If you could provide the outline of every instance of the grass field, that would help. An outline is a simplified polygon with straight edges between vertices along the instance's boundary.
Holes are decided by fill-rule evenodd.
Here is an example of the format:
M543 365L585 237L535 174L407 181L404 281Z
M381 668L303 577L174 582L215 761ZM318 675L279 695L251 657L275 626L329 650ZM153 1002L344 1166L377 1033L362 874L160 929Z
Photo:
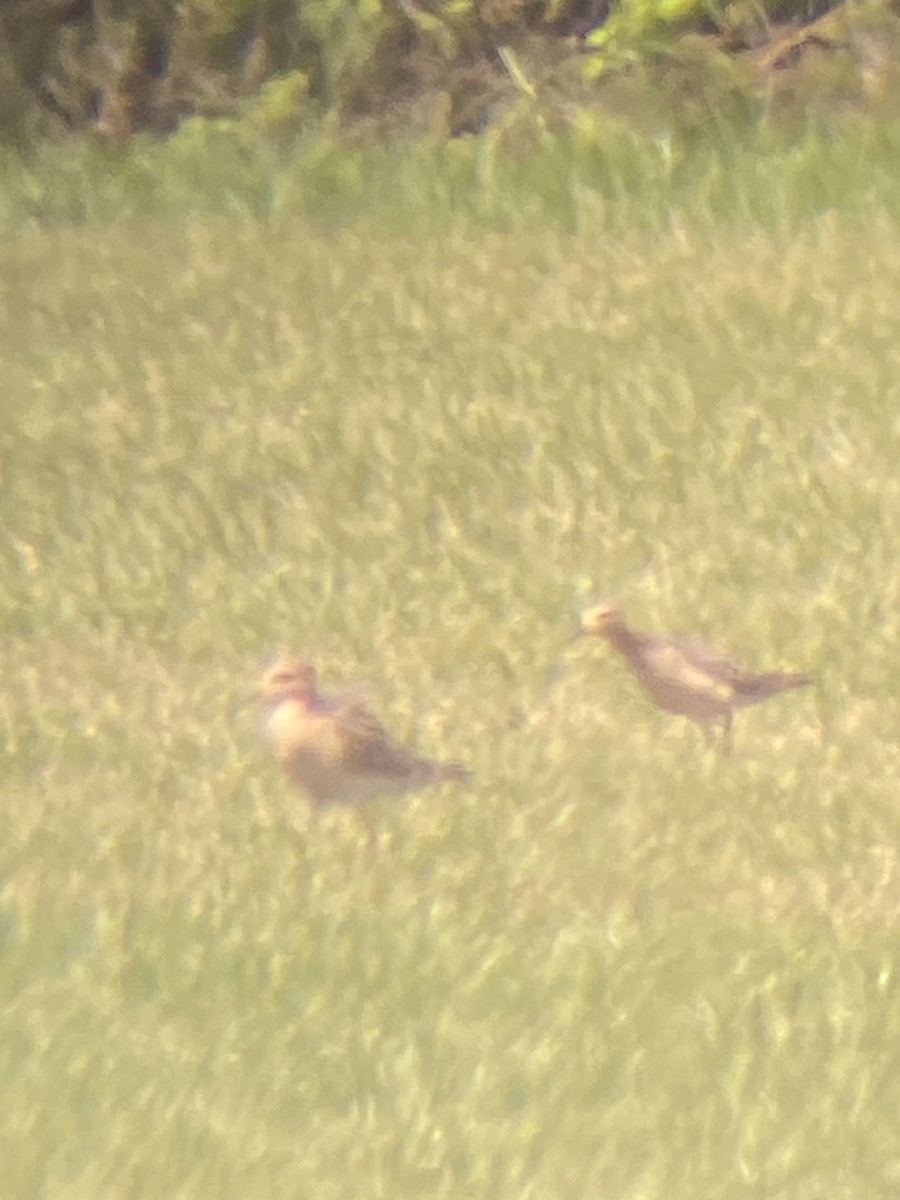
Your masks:
M262 220L238 206L23 223L0 247L2 720L6 746L0 906L0 1197L49 1199L359 1197L871 1200L900 1192L900 715L894 674L900 624L900 241L886 171L840 149L815 174L824 203L807 204L789 165L746 184L792 221L722 213L695 191L663 221L609 221L586 198L574 223L451 221L438 233L383 231L377 221ZM252 692L263 664L281 646L308 652L331 687L359 680L390 729L427 754L466 761L477 782L375 805L376 849L351 813L312 817L279 776L260 738ZM597 594L616 596L638 627L706 635L752 666L815 670L818 686L739 715L732 759L711 752L694 729L653 710L603 645L570 642L579 605ZM647 209L666 210L661 182Z

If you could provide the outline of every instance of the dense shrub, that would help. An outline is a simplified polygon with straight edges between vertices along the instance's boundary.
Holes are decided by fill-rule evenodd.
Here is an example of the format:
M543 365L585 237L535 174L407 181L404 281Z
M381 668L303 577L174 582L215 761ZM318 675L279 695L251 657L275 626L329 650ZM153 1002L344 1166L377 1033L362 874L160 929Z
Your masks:
M887 89L900 26L888 8L823 9L828 0L719 0L358 0L8 0L0 9L0 140L25 151L46 138L91 129L125 143L136 133L168 134L190 116L235 117L252 110L254 120L279 138L304 131L321 118L364 135L427 130L446 136L481 131L521 95L540 100L550 114L593 103L613 75L640 74L670 109L706 107L721 100L729 117L756 106L747 96L785 98L795 110L824 93L842 103L869 102Z

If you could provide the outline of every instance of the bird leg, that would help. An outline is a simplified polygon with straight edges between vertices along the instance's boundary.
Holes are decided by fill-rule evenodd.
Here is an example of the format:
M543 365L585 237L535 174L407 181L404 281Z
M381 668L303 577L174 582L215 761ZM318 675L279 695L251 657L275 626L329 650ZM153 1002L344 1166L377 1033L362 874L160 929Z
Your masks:
M366 806L360 806L355 810L365 830L366 836L366 844L367 852L371 854L377 851L379 842L378 835L371 816Z

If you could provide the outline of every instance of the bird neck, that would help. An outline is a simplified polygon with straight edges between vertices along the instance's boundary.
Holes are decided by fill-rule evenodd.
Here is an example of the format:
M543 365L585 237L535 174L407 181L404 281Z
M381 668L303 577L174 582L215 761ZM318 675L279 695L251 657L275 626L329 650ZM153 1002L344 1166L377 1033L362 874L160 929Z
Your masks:
M610 624L604 632L606 639L627 659L632 660L639 652L645 640L645 636L630 628L621 620Z

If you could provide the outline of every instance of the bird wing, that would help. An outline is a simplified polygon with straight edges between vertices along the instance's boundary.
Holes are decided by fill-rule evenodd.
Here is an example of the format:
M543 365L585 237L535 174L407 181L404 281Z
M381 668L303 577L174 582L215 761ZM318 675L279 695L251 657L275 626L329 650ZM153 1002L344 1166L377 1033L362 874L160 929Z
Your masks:
M686 659L699 670L705 673L721 687L730 689L735 702L742 704L754 703L769 698L779 692L809 685L812 681L811 676L803 674L792 674L774 671L762 673L751 672L726 659L708 647L690 641L678 643Z
M812 676L804 674L773 672L749 674L739 679L736 684L737 699L740 704L753 704L785 691L808 686L814 682Z
M377 718L362 703L350 703L342 707L335 718L343 743L346 764L349 769L360 774L381 776L390 779L401 780L412 775L419 761L390 736Z
M705 694L727 703L732 699L737 672L735 667L710 649L698 643L686 641L675 641L660 638L647 640L642 653L648 672L659 679L696 694Z

